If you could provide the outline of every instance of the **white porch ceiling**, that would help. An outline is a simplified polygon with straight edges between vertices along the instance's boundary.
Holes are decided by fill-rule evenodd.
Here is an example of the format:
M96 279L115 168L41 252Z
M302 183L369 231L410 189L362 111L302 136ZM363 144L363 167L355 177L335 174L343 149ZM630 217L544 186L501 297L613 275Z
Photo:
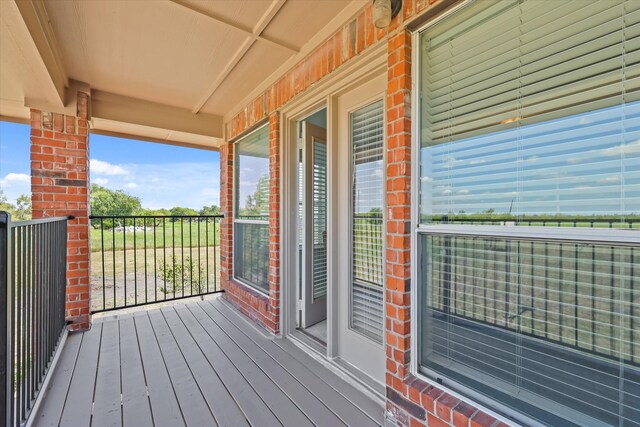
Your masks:
M64 91L75 79L102 93L102 99L132 100L128 113L133 120L126 120L127 114L109 115L115 108L95 108L93 128L103 132L122 133L143 138L214 148L221 142L224 116L229 116L255 91L268 83L269 78L286 64L298 61L318 40L318 36L326 37L368 0L89 0L1 0L0 5L0 115L6 118L28 119L28 104L63 109L66 102ZM148 105L158 114L167 114L166 120L150 120ZM174 126L169 115L179 112L180 122Z

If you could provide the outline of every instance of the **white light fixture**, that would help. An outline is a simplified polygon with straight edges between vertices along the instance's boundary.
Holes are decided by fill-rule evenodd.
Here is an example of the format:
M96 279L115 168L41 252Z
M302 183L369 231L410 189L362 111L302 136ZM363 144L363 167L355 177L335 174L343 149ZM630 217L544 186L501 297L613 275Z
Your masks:
M391 19L395 17L399 12L401 8L402 4L402 0L373 0L373 14L372 12L374 26L379 29L383 29L389 26Z

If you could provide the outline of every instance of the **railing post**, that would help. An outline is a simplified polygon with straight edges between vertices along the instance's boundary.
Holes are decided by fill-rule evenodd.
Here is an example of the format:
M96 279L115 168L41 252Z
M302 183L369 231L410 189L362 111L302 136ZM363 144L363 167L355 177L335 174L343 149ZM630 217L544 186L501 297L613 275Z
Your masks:
M10 214L0 210L0 342L4 343L0 348L0 378L1 382L0 393L0 402L4 402L0 407L0 419L5 419L4 424L8 427L11 423L10 419L12 399L11 368L11 338L12 334L10 330L11 326L11 299L10 260L10 240L11 236L10 227Z

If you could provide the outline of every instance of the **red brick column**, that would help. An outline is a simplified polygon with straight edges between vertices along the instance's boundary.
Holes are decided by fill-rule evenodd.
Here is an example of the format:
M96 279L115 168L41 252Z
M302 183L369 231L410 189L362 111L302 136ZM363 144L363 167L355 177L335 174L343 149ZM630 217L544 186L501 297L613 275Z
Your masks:
M77 115L73 117L31 109L31 174L32 214L34 219L48 217L73 215L75 219L68 221L67 266L66 319L72 322L71 329L90 329L90 274L89 209L89 158L87 112L89 99L87 94L79 92L77 99Z
M269 271L269 311L268 316L269 324L269 328L275 332L279 331L280 297L280 172L281 168L280 155L280 116L278 112L270 114L269 120L270 188L269 242L269 254L270 258Z
M387 125L387 211L386 296L386 353L387 357L386 376L387 411L391 413L401 426L439 426L506 427L506 425L467 402L457 398L439 388L413 376L410 372L410 352L411 340L419 337L411 337L410 298L411 292L416 292L419 283L411 284L410 256L411 240L411 155L412 148L411 127L411 34L404 29L390 38L388 44Z
M225 143L220 148L220 205L221 213L225 217L221 220L220 231L220 268L221 266L220 279L222 288L226 290L233 273L232 269L233 263L233 197L234 145L231 143Z
M407 397L407 388L405 381L409 374L410 350L410 274L411 175L411 35L405 29L388 40L387 126L387 242L386 265L386 314L387 368L386 377L388 404L388 409L396 409L390 402L402 404L401 398Z

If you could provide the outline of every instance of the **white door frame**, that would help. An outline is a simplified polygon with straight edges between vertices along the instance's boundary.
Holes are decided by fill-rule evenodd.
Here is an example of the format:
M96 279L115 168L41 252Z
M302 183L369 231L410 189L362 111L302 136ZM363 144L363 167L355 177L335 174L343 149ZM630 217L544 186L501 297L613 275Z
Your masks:
M334 141L338 141L337 128L337 98L341 95L382 72L387 73L387 41L382 40L365 52L345 64L331 76L303 92L281 109L280 124L281 138L280 151L281 161L280 252L281 266L280 315L281 335L290 337L296 330L296 291L299 275L297 257L298 257L297 226L298 218L297 189L297 122L326 106L327 110L327 172L328 176L327 191L327 211L333 213L333 201L335 190L335 166L331 160L334 156ZM335 313L338 309L337 294L333 285L336 281L336 271L329 256L327 267L327 344L325 356L332 359L338 355L337 342L337 325ZM329 213L327 221L327 253L333 253L332 242L336 239L334 219Z

